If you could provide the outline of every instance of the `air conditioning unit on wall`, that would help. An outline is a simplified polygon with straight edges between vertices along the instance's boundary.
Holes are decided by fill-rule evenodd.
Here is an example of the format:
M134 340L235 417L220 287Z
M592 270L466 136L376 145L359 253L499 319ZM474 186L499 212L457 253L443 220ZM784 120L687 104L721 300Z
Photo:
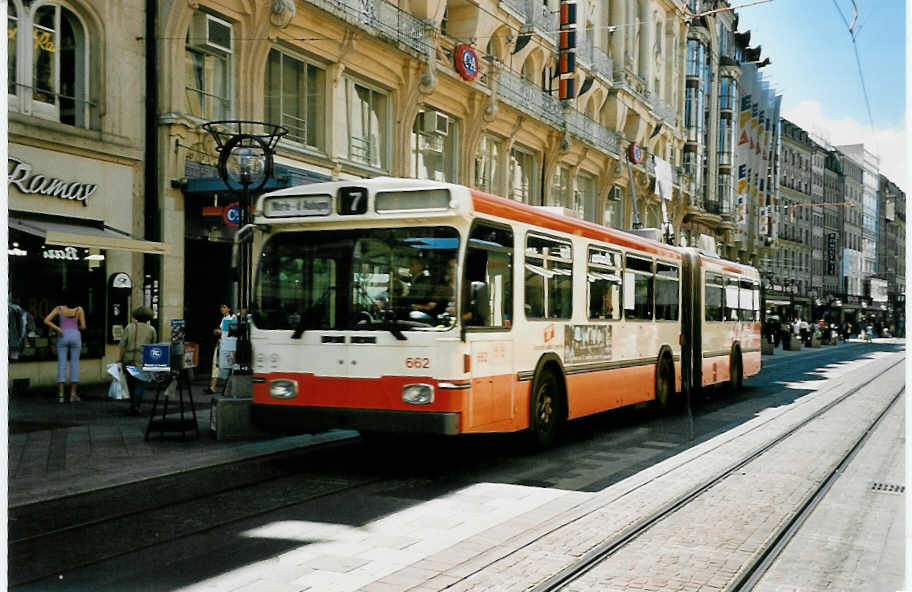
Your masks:
M609 191L608 196L608 200L614 202L618 202L622 201L623 197L623 191L620 186L614 185Z
M436 111L430 110L419 113L419 129L421 133L431 135L446 136L448 132L448 116Z
M232 27L230 23L207 13L198 11L194 14L189 34L189 45L193 48L224 53L232 53Z

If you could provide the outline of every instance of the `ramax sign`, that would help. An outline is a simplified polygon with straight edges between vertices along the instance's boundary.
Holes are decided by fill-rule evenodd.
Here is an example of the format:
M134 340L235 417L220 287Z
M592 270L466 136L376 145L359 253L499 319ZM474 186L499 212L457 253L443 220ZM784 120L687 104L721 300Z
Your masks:
M37 194L55 197L62 199L79 201L86 207L88 198L96 192L99 185L74 181L69 182L56 178L50 177L40 174L33 174L32 165L13 157L8 157L8 186L16 186L23 194Z

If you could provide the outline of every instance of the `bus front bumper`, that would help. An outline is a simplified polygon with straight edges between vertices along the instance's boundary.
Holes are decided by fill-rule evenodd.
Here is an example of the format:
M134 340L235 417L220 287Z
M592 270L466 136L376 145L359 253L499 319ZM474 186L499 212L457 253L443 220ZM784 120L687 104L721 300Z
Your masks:
M251 419L258 428L269 433L304 433L328 429L350 429L370 431L446 435L454 435L459 433L459 412L429 412L329 407L299 407L284 405L268 405L253 403L251 413Z

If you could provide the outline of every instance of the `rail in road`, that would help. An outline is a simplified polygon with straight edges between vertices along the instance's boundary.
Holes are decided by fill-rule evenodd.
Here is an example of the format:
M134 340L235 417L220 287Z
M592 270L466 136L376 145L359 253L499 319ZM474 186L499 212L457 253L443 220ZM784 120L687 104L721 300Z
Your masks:
M720 494L712 490L751 464L760 462L776 448L780 448L793 439L806 436L807 432L826 415L860 392L876 390L881 384L861 384L847 391L758 449L751 452L721 472L707 479L661 508L641 518L633 527L603 543L584 555L580 560L534 587L534 592L553 592L559 590L592 590L607 583L603 576L582 580L589 574L596 570L612 556L620 552L673 515L684 513L703 496ZM880 412L862 428L861 433L855 437L849 449L836 460L835 464L818 486L809 492L797 507L787 509L793 513L783 525L770 533L768 538L749 561L741 565L734 580L721 582L717 577L715 583L724 583L724 590L751 591L781 551L792 538L872 432L905 391L902 386L888 397ZM889 367L881 376L901 364L901 359ZM669 579L677 574L677 570L670 570Z

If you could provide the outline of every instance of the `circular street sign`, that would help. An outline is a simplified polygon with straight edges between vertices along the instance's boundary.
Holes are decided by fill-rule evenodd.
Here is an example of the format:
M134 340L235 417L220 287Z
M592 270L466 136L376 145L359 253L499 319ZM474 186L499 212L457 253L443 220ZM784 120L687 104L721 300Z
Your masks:
M461 44L455 47L454 56L454 64L457 71L464 80L472 81L478 76L478 56L475 50L469 44Z
M629 145L628 152L628 157L630 161L634 164L639 164L642 160L643 156L643 152L641 146L636 142L634 142Z
M233 202L224 208L222 217L225 224L234 227L238 227L240 220L240 213L239 202Z

